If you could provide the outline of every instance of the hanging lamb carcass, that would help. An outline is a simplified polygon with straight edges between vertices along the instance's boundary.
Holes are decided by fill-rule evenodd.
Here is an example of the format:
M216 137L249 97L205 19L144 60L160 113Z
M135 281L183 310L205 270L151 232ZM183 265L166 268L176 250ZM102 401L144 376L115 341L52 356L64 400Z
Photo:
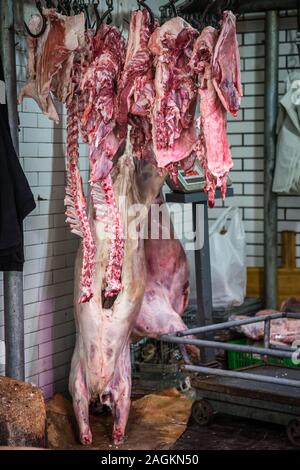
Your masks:
M45 114L54 120L58 118L52 99L52 94L67 105L67 172L66 207L67 220L73 232L83 238L76 261L74 300L77 335L71 368L69 385L82 443L91 444L92 438L89 423L89 403L97 398L112 409L114 417L113 441L118 444L123 440L130 406L131 384L130 344L132 337L155 337L186 328L181 317L188 303L189 279L186 255L172 228L169 239L145 239L135 233L142 233L152 212L151 205L162 205L159 193L169 171L176 176L178 161L189 167L196 155L202 160L208 181L207 187L211 201L216 186L221 183L224 193L224 178L229 168L229 148L226 142L226 109L233 113L237 111L239 93L238 56L235 50L235 73L222 75L225 67L221 59L226 46L235 39L235 24L231 15L224 16L220 31L206 31L197 39L198 33L181 18L173 18L160 27L146 9L132 13L127 48L120 32L116 27L102 24L96 33L85 31L83 14L69 19L52 9L42 11L47 19L47 29L40 38L28 37L28 80L19 97L30 96L36 100ZM225 147L218 147L221 153L216 163L222 178L211 171L213 155L200 153L205 131L203 122L198 144L194 117L199 79L203 113L207 108L201 90L214 87L211 103L221 109L215 114L221 127ZM80 134L89 147L90 175L90 197L86 205L78 164L78 147ZM28 26L37 31L40 25L35 15ZM59 31L60 54L56 54L55 36ZM230 102L233 79L237 98ZM68 87L62 86L63 78L67 78ZM203 43L208 53L202 57ZM157 221L159 233L162 229L161 222ZM44 71L49 57L49 71ZM137 218L136 207L142 208ZM127 227L136 228L128 233Z

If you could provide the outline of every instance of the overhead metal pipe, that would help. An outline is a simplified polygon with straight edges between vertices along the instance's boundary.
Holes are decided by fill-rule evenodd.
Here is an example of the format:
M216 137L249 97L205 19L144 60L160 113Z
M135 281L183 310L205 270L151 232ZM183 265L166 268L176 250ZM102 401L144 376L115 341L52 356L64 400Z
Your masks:
M4 272L4 310L5 332L5 355L6 361L5 372L7 376L21 380L25 379L24 352L24 316L23 293L23 272ZM14 147L17 153L19 149L18 128L17 93L16 65L15 52L14 6L14 4L11 0L3 0L1 3L1 19L2 23L1 32L2 53L4 73L5 77L9 122Z
M277 309L277 199L277 195L272 191L276 154L276 126L278 107L278 71L279 49L279 19L278 14L275 10L266 12L265 27L265 83L264 106L264 293L265 307L268 309Z
M297 8L297 0L238 0L238 5L237 9L239 13L247 13L260 12L273 10L291 10Z
M290 10L297 9L297 0L233 0L231 5L229 5L229 8L233 9L234 12L239 13L246 13L263 12L271 10ZM179 14L188 14L199 13L203 12L207 5L207 0L188 0L178 8Z

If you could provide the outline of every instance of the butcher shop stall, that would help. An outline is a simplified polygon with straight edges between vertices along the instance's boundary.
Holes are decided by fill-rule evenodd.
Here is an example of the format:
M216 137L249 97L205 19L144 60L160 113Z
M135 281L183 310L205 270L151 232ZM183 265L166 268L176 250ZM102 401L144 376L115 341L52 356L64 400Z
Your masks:
M299 0L40 0L1 0L0 5L1 62L0 73L0 448L94 449L110 452L110 459L126 450L185 450L196 455L202 450L290 450L300 447L300 4Z

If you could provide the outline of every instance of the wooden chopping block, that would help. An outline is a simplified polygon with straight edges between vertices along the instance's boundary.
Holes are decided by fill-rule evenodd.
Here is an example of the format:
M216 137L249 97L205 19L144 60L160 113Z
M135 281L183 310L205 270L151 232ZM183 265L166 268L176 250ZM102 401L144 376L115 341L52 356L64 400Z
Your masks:
M300 268L296 268L296 233L293 231L283 231L281 235L282 237L282 264L277 271L278 292L277 303L277 308L279 309L283 301L291 297L300 298ZM249 267L247 270L247 296L252 297L259 297L264 300L264 268Z

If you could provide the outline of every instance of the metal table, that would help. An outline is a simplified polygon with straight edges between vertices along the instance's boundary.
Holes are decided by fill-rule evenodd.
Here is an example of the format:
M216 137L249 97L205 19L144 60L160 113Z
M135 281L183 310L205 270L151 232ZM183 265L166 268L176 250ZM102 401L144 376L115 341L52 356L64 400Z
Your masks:
M200 425L209 425L215 413L219 412L225 414L264 421L287 426L287 434L293 445L300 447L300 390L296 387L284 385L273 384L246 379L242 380L234 377L214 377L202 375L193 377L191 382L196 391L197 398L192 407L192 414L196 422ZM266 376L299 381L300 386L300 369L269 365L260 365L238 370L242 373L250 373L259 377Z
M271 322L276 319L285 318L291 318L300 319L300 313L278 313L232 321L190 329L162 336L162 341L180 344L191 344L202 347L260 354L264 359L265 365L240 369L235 371L188 364L182 368L201 375L193 379L193 383L197 391L198 400L194 402L192 412L195 419L199 424L208 424L213 416L215 410L239 416L257 419L274 423L287 425L288 436L293 444L300 447L300 368L275 366L268 364L268 357L287 358L299 358L299 352L296 348L278 345L274 348L270 342ZM264 322L264 343L263 347L220 342L214 340L198 339L197 335L254 323ZM192 334L193 338L186 338Z

